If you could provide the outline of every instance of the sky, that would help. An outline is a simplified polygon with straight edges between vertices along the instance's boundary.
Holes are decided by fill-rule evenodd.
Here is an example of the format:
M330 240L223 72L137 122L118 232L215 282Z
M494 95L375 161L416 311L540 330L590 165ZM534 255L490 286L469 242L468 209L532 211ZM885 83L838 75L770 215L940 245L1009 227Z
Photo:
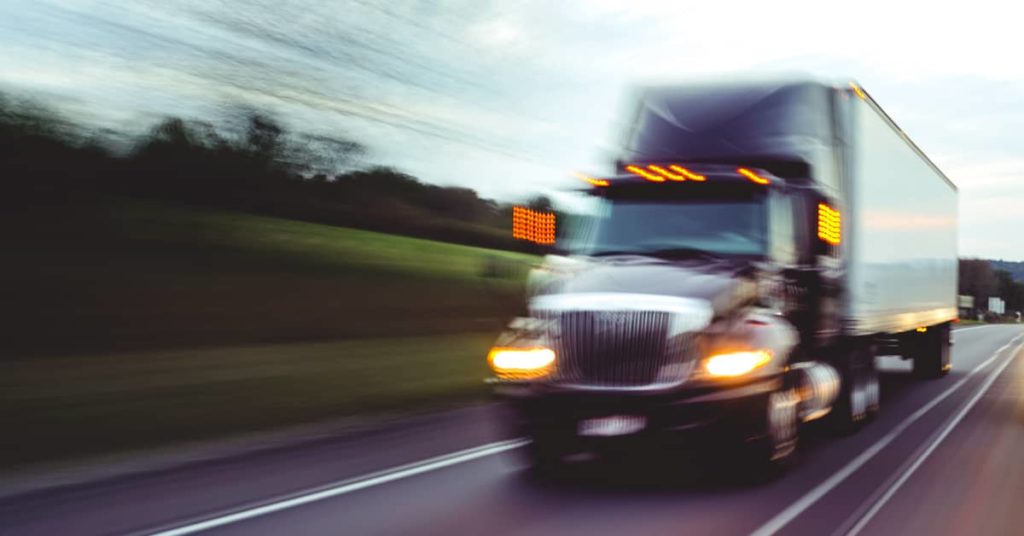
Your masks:
M272 113L293 130L356 139L370 149L355 165L389 164L431 183L472 187L487 197L512 200L574 187L573 170L599 174L610 170L630 86L726 75L768 73L805 73L841 80L856 79L960 189L960 255L1024 260L1024 135L1024 48L1015 16L1003 2L705 2L620 0L433 0L246 0L137 0L133 1L5 0L0 3L0 90L36 96L75 120L120 131L141 132L167 114L211 120L240 103Z

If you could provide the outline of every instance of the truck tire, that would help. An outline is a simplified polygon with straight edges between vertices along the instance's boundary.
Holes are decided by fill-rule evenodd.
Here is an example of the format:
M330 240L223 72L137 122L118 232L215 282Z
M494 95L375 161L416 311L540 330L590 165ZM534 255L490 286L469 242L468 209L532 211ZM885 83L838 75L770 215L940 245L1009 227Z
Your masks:
M769 481L779 476L790 466L796 452L799 428L798 406L799 398L795 389L790 388L768 394L765 405L765 433L763 437L754 442L743 445L733 459L741 460L731 467L738 472L737 476L742 480L756 483Z
M930 327L926 332L913 335L916 339L912 347L913 370L916 377L926 379L940 378L948 374L951 368L951 332L950 323Z
M880 392L878 375L875 365L875 352L872 345L863 341L856 341L850 345L836 362L841 378L841 384L839 394L833 407L827 418L831 430L840 435L849 435L859 430L880 408Z

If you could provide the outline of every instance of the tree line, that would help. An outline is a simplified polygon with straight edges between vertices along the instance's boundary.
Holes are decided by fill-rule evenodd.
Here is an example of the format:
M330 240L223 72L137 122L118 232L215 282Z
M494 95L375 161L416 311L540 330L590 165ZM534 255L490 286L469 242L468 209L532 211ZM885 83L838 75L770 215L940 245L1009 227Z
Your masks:
M511 238L512 205L482 198L473 189L430 185L398 170L382 166L338 172L367 150L362 144L349 139L289 131L279 122L261 111L237 107L216 123L169 116L138 137L121 133L91 131L35 103L0 92L0 209L27 203L75 201L98 194L126 195L231 209L328 224L353 227L492 248L539 252L541 247ZM989 297L1002 297L1009 311L1024 310L1024 283L1017 282L1010 271L995 268L989 260L961 259L959 266L959 294L974 297L976 309L986 309ZM536 210L553 211L550 200L536 196L526 204ZM109 138L121 139L126 149L119 151L111 148Z
M989 297L996 297L1005 300L1007 314L1013 314L1017 311L1024 311L1024 283L1015 280L1013 274L1009 271L995 268L991 261L982 259L959 259L959 294L973 297L975 312L987 312Z
M216 122L166 117L142 135L131 137L121 133L91 131L34 103L0 94L0 186L5 190L0 204L10 207L23 203L53 202L120 195L223 208L500 249L535 251L537 246L511 238L512 205L482 198L473 189L427 184L410 175L384 165L353 170L352 161L367 150L361 143L344 138L291 132L271 116L254 109L238 108ZM536 208L551 208L546 198L535 198L529 203ZM119 151L111 146L110 138L119 139L126 148Z

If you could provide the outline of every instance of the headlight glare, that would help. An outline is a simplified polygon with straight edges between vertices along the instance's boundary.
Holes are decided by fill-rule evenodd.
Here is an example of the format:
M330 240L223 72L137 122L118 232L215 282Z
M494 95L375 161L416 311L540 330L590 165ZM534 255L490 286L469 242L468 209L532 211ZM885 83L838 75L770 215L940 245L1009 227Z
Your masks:
M548 375L553 369L556 357L555 352L548 348L542 347L517 348L513 347L493 347L488 354L488 362L495 375L501 379L520 380L538 378Z
M715 377L738 377L749 373L771 361L773 353L769 350L754 350L726 353L714 355L704 360L704 368L708 375Z

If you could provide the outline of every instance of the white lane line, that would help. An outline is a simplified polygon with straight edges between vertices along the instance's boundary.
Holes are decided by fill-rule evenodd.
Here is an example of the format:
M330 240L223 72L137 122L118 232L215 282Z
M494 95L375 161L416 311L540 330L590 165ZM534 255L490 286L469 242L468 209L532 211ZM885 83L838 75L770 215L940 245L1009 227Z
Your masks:
M963 378L909 416L879 440L827 479L819 484L773 517L753 532L751 536L766 536L774 534L843 482L851 475L862 467L883 449L891 443L916 421L960 388L974 375L994 361L1003 351L1015 343L1022 336L1019 335L999 349L991 356L973 369Z
M1003 362L988 378L986 382L970 401L955 415L927 447L885 492L848 532L846 536L857 536L864 528L902 486L916 471L932 453L963 419L991 387L1000 375L1012 362L1021 347L1019 345L1008 359Z
M179 536L192 534L319 501L375 486L429 472L518 448L528 443L523 439L514 439L489 444L401 466L339 482L317 490L303 492L299 495L280 499L258 506L173 528L150 533L154 536Z
M988 324L990 325L974 326L967 327L961 328L956 328L951 331L955 336L955 334L973 330L987 328L1002 326L1008 324Z

